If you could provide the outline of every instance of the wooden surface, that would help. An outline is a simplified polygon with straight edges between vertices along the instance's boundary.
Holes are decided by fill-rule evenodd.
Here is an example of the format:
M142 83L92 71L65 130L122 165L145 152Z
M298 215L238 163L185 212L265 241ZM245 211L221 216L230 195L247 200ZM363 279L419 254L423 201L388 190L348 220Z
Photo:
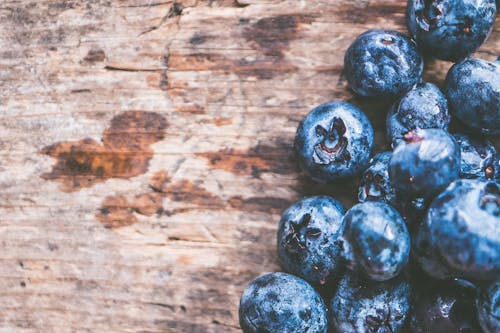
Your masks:
M298 121L311 107L330 100L347 99L366 110L377 130L376 152L386 148L383 136L386 102L366 101L353 97L341 75L344 51L356 35L371 27L404 30L405 1L299 0L282 1L260 0L214 1L94 0L2 0L0 10L0 332L238 332L237 306L241 292L247 283L262 272L279 270L275 250L275 230L282 209L306 194L331 193L349 207L356 189L349 183L332 186L315 186L297 172L291 153L292 140ZM500 53L500 24L477 55L492 60ZM441 84L449 64L429 61L425 78Z

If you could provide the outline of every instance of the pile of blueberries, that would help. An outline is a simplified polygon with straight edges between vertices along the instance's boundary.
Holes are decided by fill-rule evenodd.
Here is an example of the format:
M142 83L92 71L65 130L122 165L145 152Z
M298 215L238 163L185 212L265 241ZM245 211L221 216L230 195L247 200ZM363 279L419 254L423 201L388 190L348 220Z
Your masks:
M352 90L359 96L394 100L386 117L387 138L393 149L370 158L374 140L374 132L370 121L360 109L343 101L325 103L312 109L299 124L295 137L294 148L301 169L315 181L328 184L362 175L359 188L359 202L346 212L338 201L328 196L308 197L294 204L283 213L277 233L277 250L282 267L287 273L269 273L262 275L249 284L242 294L239 309L240 325L244 332L282 332L395 333L399 332L428 333L500 333L500 156L487 137L500 134L500 60L491 62L469 56L486 40L492 29L497 10L495 0L408 0L407 21L412 39L396 31L370 30L357 37L345 53L344 72ZM434 84L421 82L424 62L422 55L454 62L446 77L444 93ZM463 133L449 134L448 128L453 116Z

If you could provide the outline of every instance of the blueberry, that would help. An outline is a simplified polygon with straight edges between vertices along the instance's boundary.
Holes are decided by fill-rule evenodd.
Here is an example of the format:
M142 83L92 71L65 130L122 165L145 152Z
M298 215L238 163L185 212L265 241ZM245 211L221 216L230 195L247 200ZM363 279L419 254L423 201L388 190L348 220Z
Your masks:
M474 286L452 281L445 281L441 282L435 282L430 285L415 291L415 299L412 305L410 320L411 333L481 333L477 320L474 307L474 302L476 290Z
M407 20L409 31L423 52L443 60L458 61L473 53L487 38L493 26L496 16L496 9L495 0L408 0L407 13Z
M278 254L282 267L287 271L305 279L314 284L322 284L337 277L340 268L339 259L339 245L335 243L339 235L344 209L338 201L328 196L316 196L301 200L290 207L283 213L279 224L277 242Z
M460 178L464 178L471 179L475 178L488 179L495 179L500 180L500 161L494 145L490 141L483 139L474 139L462 134L454 134L454 138L460 146L461 153Z
M476 58L470 58L454 65L450 69L447 75L445 85L445 92L448 98L451 112L463 123L474 130L486 134L500 134L500 61L490 62Z
M370 279L378 281L385 281L398 275L408 262L410 249L410 237L405 224L401 216L394 208L387 204L379 202L365 202L353 206L346 214L343 219L342 234L339 240L342 246L341 255L346 262L348 268Z
M326 307L320 295L305 281L292 275L284 273L267 273L257 278L248 285L241 295L239 312L240 325L244 333L305 333L326 333L328 325Z
M411 287L409 283L401 278L398 278L384 282L375 282L362 280L348 273L341 281L335 294L330 303L330 311L329 315L331 324L336 331L340 333L395 333L402 332L406 320L409 315L411 291Z
M390 164L389 169L390 180L396 191L412 197L430 197L446 188L446 186L458 177L460 168L460 150L458 145L450 134L441 129L417 129L404 135L404 141L395 148Z
M351 177L361 172L369 161L369 157L373 146L374 134L371 123L363 112L351 104L344 102L330 102L318 106L309 112L299 125L296 133L294 146L300 168L316 181L324 183Z
M357 94L367 97L389 98L396 97L406 92L419 82L423 69L423 60L417 51L415 43L399 32L388 30L370 30L357 37L347 50L344 59L344 72L351 87Z
M467 279L488 280L498 278L500 270L500 184L492 181L485 182L480 180L459 179L451 184L447 189L433 200L413 242L413 253L423 268L428 274L437 278L455 277Z
M404 134L417 128L425 129L430 128L438 128L447 130L450 119L450 115L448 111L448 103L444 94L440 91L438 87L431 83L423 83L418 85L393 104L387 116L386 126L387 128L387 137L394 147L403 139Z
M483 288L482 289L476 303L478 314L479 322L484 332L485 333L496 333L500 332L500 280L498 280Z
M392 152L384 152L376 155L370 160L368 168L364 172L360 184L358 192L358 198L359 202L372 201L377 201L392 204L396 204L396 195L394 190L390 183L388 171L389 163L392 156Z

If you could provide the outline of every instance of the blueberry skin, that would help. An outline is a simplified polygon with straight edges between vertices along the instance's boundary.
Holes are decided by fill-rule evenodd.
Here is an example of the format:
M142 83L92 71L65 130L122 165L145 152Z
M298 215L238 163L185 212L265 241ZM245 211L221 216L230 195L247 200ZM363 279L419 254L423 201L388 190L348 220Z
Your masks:
M325 183L348 178L356 175L362 171L368 162L373 145L374 135L371 123L363 112L351 104L344 102L330 102L318 106L309 112L300 123L295 136L294 148L300 168L314 180L321 183Z
M446 97L437 86L431 83L423 83L418 85L408 92L400 99L393 104L387 116L386 124L388 141L395 147L403 138L404 134L417 128L425 129L432 128L439 128L447 131L451 118L448 109L448 103Z
M493 179L500 180L500 160L494 145L489 141L485 139L474 139L462 134L453 134L454 138L460 146L461 153L460 174L460 178L472 179L479 178L486 180Z
M365 97L390 98L398 96L406 92L419 82L423 71L423 60L417 50L415 43L407 37L399 32L388 30L369 30L358 36L347 50L344 59L344 72L349 83L354 92Z
M443 190L454 180L458 178L460 167L460 148L452 136L442 129L417 129L406 134L402 143L397 146L393 153L390 164L389 169L390 180L392 185L398 193L412 197L419 197L428 198Z
M496 17L496 9L495 0L408 0L407 13L407 22L410 33L422 51L437 58L455 62L466 57L479 48L489 35Z
M337 279L341 267L339 256L340 246L335 242L340 234L340 230L344 213L344 207L336 200L327 196L314 196L295 203L284 212L279 223L277 242L278 255L282 266L285 270L302 278L314 284L325 284L327 281Z
M342 245L341 254L348 268L366 278L378 281L386 281L398 275L409 260L410 246L410 236L404 221L398 212L394 208L387 204L379 202L366 202L355 205L345 214L342 227L342 235L339 239Z
M474 306L474 302L476 291L475 286L463 284L447 280L449 281L436 282L432 283L423 290L416 290L411 312L410 321L411 333L481 333Z
M433 200L428 210L426 218L421 225L414 239L413 253L424 271L435 278L444 278L451 277L476 280L489 280L497 278L500 274L500 184L492 181L487 182L476 179L459 179L454 182L442 193Z
M392 152L383 152L376 155L370 160L368 168L363 173L358 191L358 198L359 202L374 201L382 202L393 205L397 202L394 188L390 184L388 169L390 160L392 156Z
M411 287L409 283L400 277L386 282L371 282L360 279L351 274L346 274L341 281L335 294L330 303L329 319L334 331L340 333L395 333L402 332L406 320L409 315L411 292Z
M320 295L305 281L292 275L284 273L267 273L253 280L243 292L240 300L239 313L240 325L244 333L293 333L326 333L328 328L326 307Z
M476 58L470 58L452 66L447 74L445 84L445 92L448 98L451 112L464 124L477 132L495 135L500 133L500 61L490 62L485 60Z
M500 280L496 280L498 281L494 282L482 289L477 299L476 306L478 315L479 323L483 329L484 333L496 333L500 332Z

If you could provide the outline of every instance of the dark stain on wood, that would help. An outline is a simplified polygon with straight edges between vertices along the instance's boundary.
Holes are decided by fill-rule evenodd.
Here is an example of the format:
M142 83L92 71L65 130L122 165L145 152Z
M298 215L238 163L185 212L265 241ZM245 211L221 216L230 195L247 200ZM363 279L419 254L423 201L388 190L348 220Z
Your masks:
M191 38L189 41L190 44L194 46L196 46L204 43L211 37L208 35L197 32L191 37Z
M139 221L135 214L147 216L160 215L164 213L163 205L162 201L167 190L166 186L170 180L168 173L163 170L154 174L151 178L149 184L150 191L136 195L130 201L125 195L116 195L106 197L96 215L97 220L101 222L106 228L114 229L129 226Z
M129 200L126 196L120 195L106 197L96 215L96 217L106 228L113 229L129 226L138 222L136 214L150 217L150 216L163 214L163 206L162 201L163 197L161 194L154 192L147 192L133 196L133 200Z
M154 174L151 178L149 184L149 191L135 195L130 200L128 197L121 195L110 196L106 197L96 215L96 218L107 228L114 229L128 226L138 222L136 214L150 217L154 215L172 215L178 213L186 212L195 209L221 209L225 207L225 203L221 198L188 180L180 180L172 183L167 171L162 170ZM165 209L162 200L166 198L176 202L183 202L188 203L191 207L176 209L170 211Z
M175 1L173 1L173 3L165 17L166 18L170 18L182 15L182 13L184 9L184 7L182 3Z
M259 144L247 150L237 150L231 149L214 152L208 152L195 154L198 156L206 158L211 167L227 171L239 176L248 175L259 178L262 173L270 172L280 174L288 174L292 173L296 170L294 160L292 143L284 140L271 144Z
M57 161L50 172L40 175L43 179L61 182L61 190L68 192L77 191L112 178L121 178L126 179L140 175L147 171L149 163L154 153L150 145L163 139L167 125L166 119L158 113L141 111L129 111L119 114L113 118L109 127L104 131L101 144L90 138L72 142L59 142L44 148L39 152L53 157Z
M258 212L279 214L293 202L287 199L268 197L256 197L244 198L240 196L234 196L226 200L219 196L188 180L180 180L173 182L166 171L162 170L154 174L149 181L149 191L138 194L130 198L124 195L115 195L106 197L97 212L96 217L106 228L113 229L129 226L138 222L137 215L150 217L155 215L160 216L165 215L170 216L195 210L212 210L233 209L253 213ZM185 202L188 206L169 210L163 204L163 199L168 199L174 202Z
M313 17L310 15L290 14L263 18L243 30L243 35L246 40L250 42L255 43L264 55L280 59L284 57L283 51L287 49L290 41L299 38L301 34L300 24L309 24L313 22Z
M357 24L374 25L375 23L390 20L394 21L401 26L405 25L406 2L395 3L379 3L365 7L346 6L341 9L339 8L334 14L341 19L341 20L350 24Z
M278 198L272 197L257 197L243 198L240 196L234 196L229 199L228 202L231 207L238 210L252 213L253 212L260 212L274 214L281 214L285 209L291 205L293 201L289 199Z
M284 52L288 49L290 42L301 37L302 33L302 25L312 23L314 19L312 15L290 14L263 18L252 24L246 20L240 20L240 26L242 37L260 52L256 57L250 60L246 58L236 59L231 59L220 54L214 53L195 52L187 55L183 54L169 54L168 69L174 71L188 71L215 70L235 73L241 77L256 77L260 79L271 79L277 75L296 71L297 67L286 60ZM195 46L205 42L209 36L195 34L189 42Z
M188 180L181 180L166 186L165 197L166 197L173 201L180 202L185 202L195 206L199 209L207 208L216 209L220 209L225 206L223 200L219 197Z
M284 14L260 19L249 26L244 28L242 34L244 38L262 52L263 57L249 61L245 59L241 59L236 62L236 73L245 76L255 76L261 79L272 79L276 74L295 71L296 67L286 61L284 52L287 50L291 41L300 37L302 32L301 25L312 23L314 19L312 15L292 14Z
M87 54L83 59L83 61L90 63L100 62L104 61L106 57L105 52L101 49L97 48L93 48L89 50Z

